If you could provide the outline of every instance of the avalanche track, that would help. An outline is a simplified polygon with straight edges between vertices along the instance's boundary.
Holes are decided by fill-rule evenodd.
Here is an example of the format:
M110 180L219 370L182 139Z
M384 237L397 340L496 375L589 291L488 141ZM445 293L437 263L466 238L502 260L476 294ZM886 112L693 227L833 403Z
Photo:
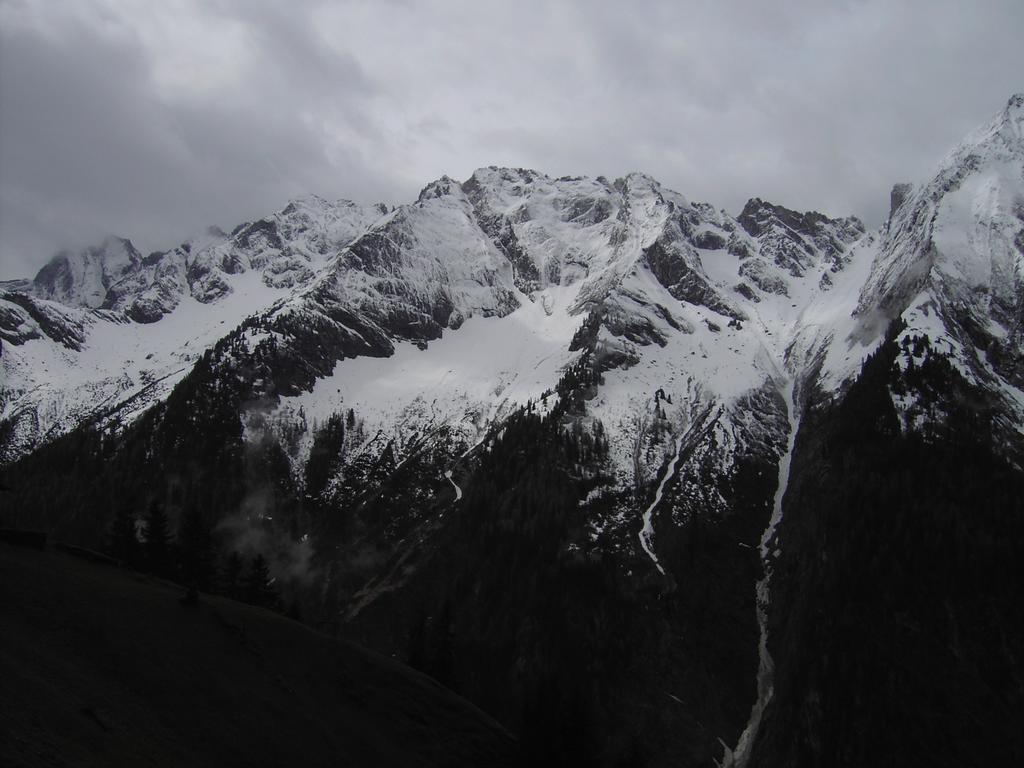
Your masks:
M643 514L643 525L639 535L640 544L661 574L665 576L665 571L660 564L651 544L654 532L652 518L654 511L661 502L666 485L674 477L683 441L681 437L675 441L674 455L656 492L654 499Z
M770 596L771 560L771 547L777 527L782 518L782 502L788 486L792 456L799 427L799 414L797 405L796 378L795 374L786 385L785 394L789 431L785 453L780 456L778 482L772 515L760 541L760 553L764 574L757 585L756 611L759 630L759 666L757 678L758 697L752 708L750 718L734 750L726 749L720 768L744 768L748 763L753 745L759 729L764 712L772 698L774 687L774 663L767 647L768 633L767 625Z
M642 547L662 575L666 574L653 550L652 542L654 533L653 522L653 513L661 502L667 485L675 476L679 460L691 451L701 441L707 436L721 417L722 410L714 418L708 421L714 405L710 405L699 415L692 426L675 441L673 457L658 487L654 499L643 514L643 525L638 537Z

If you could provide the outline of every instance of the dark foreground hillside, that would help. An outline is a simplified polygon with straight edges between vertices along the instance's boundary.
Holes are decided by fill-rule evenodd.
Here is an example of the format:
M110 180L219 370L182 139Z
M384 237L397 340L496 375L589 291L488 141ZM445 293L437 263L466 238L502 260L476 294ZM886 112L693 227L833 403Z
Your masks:
M225 599L203 595L197 605L182 605L178 587L49 548L42 551L0 542L0 765L7 766L387 766L498 766L515 764L515 742L486 715L431 680L391 660L322 635L278 615Z

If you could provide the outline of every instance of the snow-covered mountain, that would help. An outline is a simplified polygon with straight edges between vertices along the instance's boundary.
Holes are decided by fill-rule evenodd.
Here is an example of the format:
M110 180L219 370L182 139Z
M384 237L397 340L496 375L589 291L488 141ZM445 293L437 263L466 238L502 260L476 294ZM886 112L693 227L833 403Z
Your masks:
M879 255L861 292L856 309L859 334L870 337L879 317L899 316L908 324L899 340L928 336L930 349L944 355L972 385L998 399L998 425L1011 448L1024 429L1024 235L1024 96L1017 94L993 120L971 135L941 163L938 173L926 184L898 192L881 242ZM913 424L942 418L942 412L928 413L913 397L901 398L900 409L904 420ZM921 347L902 356L901 365L911 365L925 353Z
M122 238L110 237L97 247L85 249L77 253L65 252L58 253L38 274L32 284L33 292L38 296L71 306L98 308L104 305L109 289L128 275L133 273L141 267L142 257L130 242Z
M5 433L0 453L8 461L90 420L116 418L126 421L166 397L203 351L252 313L288 296L293 286L309 281L315 272L385 212L382 207L362 207L344 200L334 204L312 196L290 202L283 210L264 219L239 225L230 236L215 229L170 251L141 256L128 240L110 237L99 247L57 254L32 280L5 284L0 299L0 339L3 343L0 418Z
M23 292L9 291L4 298L5 379L2 413L14 436L5 447L9 458L94 416L137 412L166 394L195 357L248 316L253 340L280 339L297 346L310 372L275 371L283 395L307 391L331 373L345 380L348 363L334 368L341 357L391 354L395 343L426 343L451 330L441 347L467 347L453 355L477 375L449 375L450 394L489 382L469 406L488 413L502 403L523 403L554 387L558 375L580 352L571 340L584 324L607 366L627 370L642 362L669 366L663 374L627 374L622 387L646 400L675 377L734 399L779 371L787 330L809 295L828 287L850 244L863 230L855 219L833 221L817 214L801 215L753 199L737 220L704 204L694 204L639 173L621 180L553 179L528 171L481 169L463 185L446 178L425 187L417 202L389 212L311 198L294 202L274 216L142 259L128 241L114 240L79 254L59 254ZM476 326L486 318L513 316L499 333L522 354L521 365L505 358L480 367ZM494 394L527 375L541 358L550 362L544 374L516 393ZM392 418L421 394L413 378L402 402L386 398ZM635 404L611 403L618 417L631 419ZM342 406L337 398L308 405L324 411ZM482 423L464 424L454 424L473 433ZM723 370L742 372L739 377L721 375Z
M461 183L446 176L426 186L415 202L388 209L304 197L271 216L143 257L124 239L56 257L31 281L8 282L0 299L0 460L8 465L83 425L96 424L112 437L175 463L188 440L205 441L202 419L222 420L238 475L220 497L230 529L261 526L288 540L277 566L282 579L299 571L294 553L315 550L320 598L346 630L396 653L415 610L441 584L463 583L438 562L450 542L472 540L447 511L475 504L494 455L517 461L514 442L538 416L547 417L572 448L554 447L574 511L551 547L559 568L614 561L615 594L641 617L645 659L630 687L657 682L688 713L673 742L695 760L722 759L729 765L748 764L756 750L775 687L772 642L774 600L801 607L792 581L806 549L787 549L786 519L800 542L813 527L786 513L790 466L799 466L801 494L816 469L797 436L800 423L826 424L874 361L896 349L884 399L898 416L898 434L935 437L963 409L991 414L997 453L1019 468L1024 424L1024 97L1016 95L994 119L955 149L926 184L895 186L889 220L871 232L856 218L797 212L754 197L735 215L685 197L641 173L615 180L549 176L523 169L483 168ZM272 492L250 464L258 453L279 475ZM195 493L176 473L167 498ZM668 636L690 638L668 648Z

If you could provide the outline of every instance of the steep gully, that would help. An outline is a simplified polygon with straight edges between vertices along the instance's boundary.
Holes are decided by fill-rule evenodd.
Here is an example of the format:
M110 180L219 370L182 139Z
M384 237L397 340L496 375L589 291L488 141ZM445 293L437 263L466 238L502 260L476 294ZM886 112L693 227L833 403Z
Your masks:
M779 475L771 518L761 538L760 553L764 574L757 584L756 612L759 629L759 665L757 679L757 698L751 710L750 718L734 749L730 749L723 741L724 757L718 768L746 768L764 713L772 698L774 690L774 663L767 647L768 635L767 625L770 596L771 565L773 542L776 529L782 518L782 502L788 486L792 456L799 427L799 412L797 404L797 376L793 375L786 384L784 392L789 431L785 453L780 456L778 469Z
M754 312L762 331L762 347L768 358L777 361L775 382L784 400L787 423L786 443L778 464L778 478L771 516L760 540L759 552L764 575L756 584L756 614L759 630L757 689L757 698L752 706L749 720L734 749L722 742L724 753L720 768L746 768L765 711L772 698L774 689L774 664L767 646L772 552L777 549L774 540L776 530L782 518L782 503L787 489L793 452L800 419L798 397L799 370L786 373L784 345L779 347L779 340L772 338L764 319ZM654 534L653 515L663 499L666 489L675 477L679 463L711 430L722 414L721 409L714 419L709 419L713 408L710 404L675 441L673 456L658 487L653 500L643 513L643 524L638 536L642 548L662 575L667 575L654 550Z
M759 630L759 661L757 679L757 698L751 710L750 718L734 749L723 743L724 757L718 768L746 768L763 715L773 696L774 682L774 663L767 647L772 549L775 532L782 518L782 504L788 485L792 456L799 427L799 412L797 402L797 375L793 373L782 387L788 424L787 442L784 453L779 457L777 489L774 498L772 514L761 538L759 550L763 568L763 575L756 585L756 613ZM705 426L711 411L710 406L698 419L695 425L676 440L674 454L659 485L654 498L643 514L643 525L638 535L641 546L661 574L667 575L653 548L654 529L653 515L663 498L665 489L675 476L680 458L712 429L718 416Z
M653 514L661 502L666 488L675 476L679 460L689 453L701 441L708 435L722 415L721 408L715 418L709 420L714 405L710 403L696 419L691 427L680 435L675 442L673 456L656 492L654 499L643 514L643 526L638 535L641 546L662 575L666 574L658 559L653 547L654 530L653 523Z
M655 498L643 514L643 526L639 534L639 540L642 547L662 575L666 575L651 545L654 533L652 518L654 511L661 502L666 485L674 477L679 458L682 441L682 436L675 441L674 455L656 492Z

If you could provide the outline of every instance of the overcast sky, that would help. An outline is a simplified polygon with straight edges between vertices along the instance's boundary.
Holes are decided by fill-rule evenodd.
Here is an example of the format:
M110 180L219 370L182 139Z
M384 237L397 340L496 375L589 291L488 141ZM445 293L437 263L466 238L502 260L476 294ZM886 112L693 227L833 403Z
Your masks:
M0 0L0 279L31 275L59 247L88 244L111 232L128 236L144 251L168 248L213 224L226 228L278 209L299 193L396 203L411 200L423 185L445 173L461 180L483 165L531 167L547 173L615 176L642 170L685 195L736 211L753 195L792 207L861 215L870 226L881 222L894 181L922 181L955 143L1024 88L1024 1L857 1L580 2L359 0L337 2L245 0Z

